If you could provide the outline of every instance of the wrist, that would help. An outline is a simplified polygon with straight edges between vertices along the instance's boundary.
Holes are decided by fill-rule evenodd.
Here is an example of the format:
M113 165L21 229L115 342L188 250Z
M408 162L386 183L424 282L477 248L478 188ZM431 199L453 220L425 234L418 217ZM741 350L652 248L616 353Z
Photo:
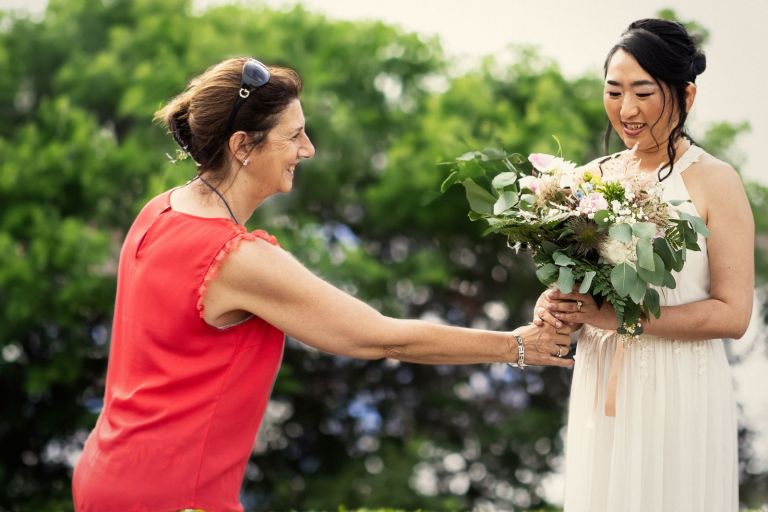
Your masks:
M507 339L507 343L508 343L511 361L506 361L510 366L523 369L528 365L525 362L525 345L523 337L513 331Z

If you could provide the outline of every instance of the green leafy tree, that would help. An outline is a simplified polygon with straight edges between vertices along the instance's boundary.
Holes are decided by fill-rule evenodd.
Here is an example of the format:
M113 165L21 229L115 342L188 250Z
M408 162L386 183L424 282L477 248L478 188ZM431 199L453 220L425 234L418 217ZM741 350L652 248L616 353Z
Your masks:
M598 77L566 79L555 64L527 48L511 48L506 59L488 58L467 74L451 76L438 43L382 23L332 21L299 7L283 11L228 5L197 12L188 0L148 1L52 0L41 20L0 14L0 379L0 510L71 510L69 491L71 466L100 409L113 303L118 249L133 217L148 198L195 175L189 161L171 165L164 155L176 151L169 137L150 124L153 112L182 88L190 77L227 56L248 55L298 69L305 82L304 102L310 136L318 148L317 157L299 168L294 192L263 204L250 224L274 232L284 246L320 274L388 314L438 319L456 324L506 329L527 321L533 301L541 288L529 263L466 218L466 200L458 190L439 196L444 169L437 165L475 147L499 142L510 150L556 152L555 134L568 158L580 162L600 155L600 133L604 123ZM570 373L553 369L517 372L505 366L422 366L381 361L366 362L323 355L290 340L268 415L246 473L243 497L247 509L321 509L381 505L410 509L463 510L484 502L537 508L548 507L538 487L557 462ZM749 197L764 210L766 189L754 186ZM712 135L724 152L731 142L726 128Z

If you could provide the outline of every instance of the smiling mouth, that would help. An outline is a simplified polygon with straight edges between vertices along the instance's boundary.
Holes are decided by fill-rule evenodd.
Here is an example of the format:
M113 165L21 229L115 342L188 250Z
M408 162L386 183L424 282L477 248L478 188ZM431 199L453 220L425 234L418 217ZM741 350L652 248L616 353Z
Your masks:
M635 132L639 131L645 127L645 123L632 123L622 122L622 125L626 131L633 132Z

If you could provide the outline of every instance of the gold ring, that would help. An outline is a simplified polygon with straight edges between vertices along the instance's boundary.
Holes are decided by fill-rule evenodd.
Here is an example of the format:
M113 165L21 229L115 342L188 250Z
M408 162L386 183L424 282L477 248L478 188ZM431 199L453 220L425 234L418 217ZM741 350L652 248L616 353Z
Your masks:
M576 301L576 306L577 312L581 312L582 310L583 302L579 300Z

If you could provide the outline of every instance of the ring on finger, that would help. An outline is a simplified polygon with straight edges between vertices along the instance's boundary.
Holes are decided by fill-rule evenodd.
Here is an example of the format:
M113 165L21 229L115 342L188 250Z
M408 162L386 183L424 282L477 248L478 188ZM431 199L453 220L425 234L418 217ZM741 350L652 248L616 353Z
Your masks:
M579 300L577 300L576 303L576 308L577 312L581 312L582 311L583 301Z
M558 349L556 357L560 358L561 356L562 358L562 347L560 346L558 346Z

